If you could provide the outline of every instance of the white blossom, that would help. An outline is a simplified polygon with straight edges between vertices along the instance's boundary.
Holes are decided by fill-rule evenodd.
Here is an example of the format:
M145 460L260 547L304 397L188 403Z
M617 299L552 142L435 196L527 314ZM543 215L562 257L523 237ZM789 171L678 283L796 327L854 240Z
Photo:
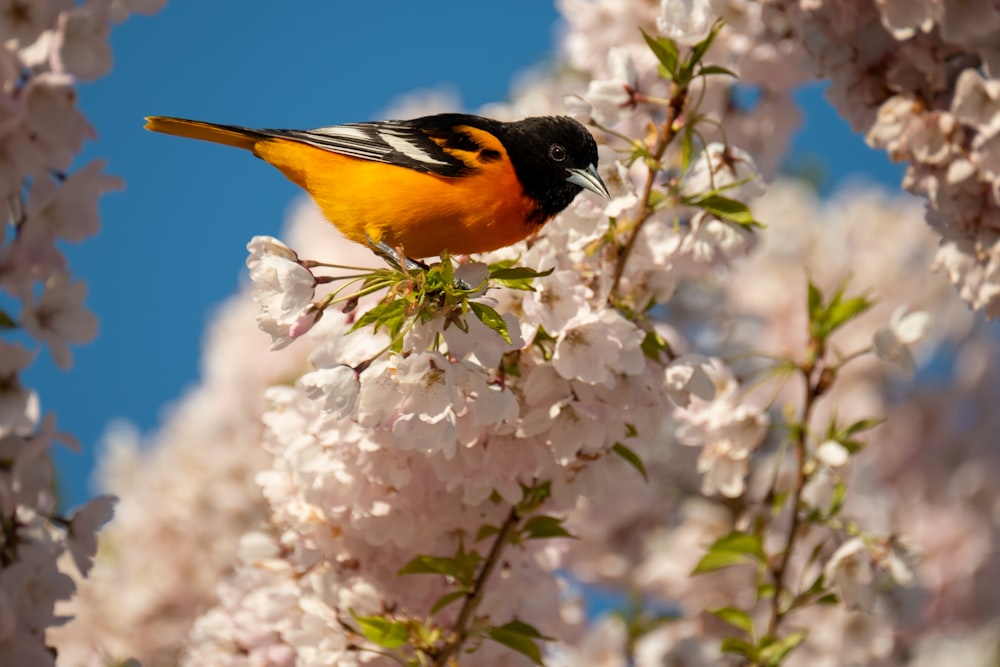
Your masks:
M689 45L701 40L706 36L716 17L708 0L661 0L660 7L660 14L657 18L657 26L662 34L673 39L681 44Z
M842 600L849 609L871 610L875 600L875 575L874 566L868 548L860 538L851 538L842 544L834 553L824 567L824 576L829 583L835 584Z
M906 306L900 306L892 315L888 325L877 330L874 336L873 342L876 355L884 361L899 365L907 375L912 375L915 369L915 363L910 346L920 341L928 331L931 321L929 313L923 311L907 312Z

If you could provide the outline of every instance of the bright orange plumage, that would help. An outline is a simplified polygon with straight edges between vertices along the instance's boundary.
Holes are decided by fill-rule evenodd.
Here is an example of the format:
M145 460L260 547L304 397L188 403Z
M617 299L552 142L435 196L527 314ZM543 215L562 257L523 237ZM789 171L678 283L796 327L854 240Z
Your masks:
M308 131L260 130L166 117L148 117L146 129L245 149L271 164L311 195L327 218L347 237L360 243L381 243L413 257L429 257L447 250L454 254L481 252L507 246L533 234L584 187L607 196L607 192L595 171L596 147L590 134L571 119L526 119L527 127L457 113L407 121L345 125Z

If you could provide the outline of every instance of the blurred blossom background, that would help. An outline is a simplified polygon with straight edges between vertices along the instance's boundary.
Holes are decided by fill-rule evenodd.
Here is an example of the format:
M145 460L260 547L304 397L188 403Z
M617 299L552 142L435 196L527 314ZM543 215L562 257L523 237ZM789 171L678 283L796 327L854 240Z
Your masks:
M344 324L327 317L310 339L271 354L246 288L246 243L254 235L276 235L308 258L374 265L368 250L343 242L290 182L244 152L144 132L143 115L170 115L254 127L303 128L455 110L503 117L560 111L564 94L584 95L591 79L616 81L614 46L627 46L654 91L655 67L635 24L656 25L658 2L594 0L404 3L199 3L176 0L152 16L134 16L110 33L115 66L109 76L79 85L79 107L97 132L75 165L101 156L126 187L101 198L102 233L64 250L101 325L95 342L75 348L72 371L59 371L46 350L21 378L82 444L82 452L53 448L60 506L74 507L100 491L122 496L104 554L68 611L80 619L53 634L68 664L100 665L99 655L142 658L146 665L175 665L180 645L193 647L189 664L212 664L224 636L249 637L277 664L311 650L331 629L307 623L278 640L253 634L282 613L267 605L302 593L278 576L243 566L278 554L277 536L254 531L268 519L280 528L303 516L281 474L301 463L285 449L296 430L275 415L300 406L290 387L311 363L336 363ZM844 512L887 539L887 562L905 540L919 584L880 592L877 624L850 605L806 608L790 625L814 630L787 665L992 664L1000 618L1000 495L991 483L999 469L998 328L965 302L996 309L990 290L1000 279L969 268L969 257L987 257L998 234L986 225L969 232L965 213L986 201L976 193L945 118L926 119L906 95L881 107L858 102L882 90L863 49L838 60L837 38L891 50L897 39L945 61L927 21L892 2L847 2L842 16L820 3L772 2L783 21L755 21L754 3L718 0L733 25L714 47L744 68L734 91L709 90L705 107L727 114L727 133L752 154L769 182L767 192L749 206L766 227L754 242L692 231L668 248L675 230L659 219L659 237L639 245L623 284L666 305L661 333L680 354L702 352L731 360L732 369L694 354L682 358L716 393L707 399L691 384L670 385L671 414L651 423L644 458L654 484L633 486L613 502L589 502L634 480L634 470L587 468L556 490L579 542L534 555L587 589L578 609L554 592L556 576L541 577L538 614L574 627L623 601L607 591L628 587L690 612L730 604L752 586L736 568L697 579L688 576L703 549L773 489L787 489L794 472L765 446L743 480L747 451L709 461L711 440L741 416L730 440L762 440L771 406L737 392L750 370L748 351L798 355L805 343L807 279L828 293L849 278L851 292L870 292L878 305L844 330L836 345L849 352L875 343L875 355L848 366L813 415L817 421L887 416L852 466L836 441L816 450L818 473L802 491L808 504L827 504L836 478L849 486ZM539 434L559 415L543 402L551 386L593 387L594 414L656 413L654 404L630 405L647 360L621 361L612 350L604 374L625 388L619 397L611 380L583 382L581 358L536 366L524 394L540 401ZM685 618L650 632L634 650L635 664L714 664L712 624ZM621 620L604 616L589 633L571 634L550 656L552 665L623 665L614 651L627 644ZM607 216L586 201L563 215L525 261L585 257L589 221ZM494 480L505 446L455 459L451 472L476 503L515 478ZM992 138L989 112L1000 93L967 76L961 122ZM561 268L543 287L589 314L594 293L576 284L574 266ZM372 591L320 580L315 589L345 595L340 607L434 591ZM847 603L857 546L847 539L825 565ZM902 192L905 168L886 154L920 163L906 176L908 188L935 196L937 231L953 235L945 254L925 218L925 201ZM784 38L794 28L815 40L816 65L835 78L831 86L802 71L803 54ZM521 314L525 339L548 313L530 296L507 296L501 305ZM387 455L373 475L431 477L431 466L415 471ZM948 38L1000 29L994 23L942 22ZM896 86L923 85L904 63L895 62L888 76ZM393 536L402 551L424 547L413 525ZM613 108L611 122L640 137L643 123ZM511 557L522 587L544 566ZM595 317L588 324L628 339L621 321ZM376 497L360 524L380 526ZM774 395L794 404L797 389L780 385ZM911 576L909 566L892 563L897 585ZM343 441L355 445L360 429L341 425ZM981 173L1000 183L1000 170L985 161ZM351 339L356 360L374 343ZM636 165L616 174L623 181L640 179ZM481 489L461 465L483 471ZM827 98L854 112L842 119ZM269 591L275 598L257 605L256 591Z

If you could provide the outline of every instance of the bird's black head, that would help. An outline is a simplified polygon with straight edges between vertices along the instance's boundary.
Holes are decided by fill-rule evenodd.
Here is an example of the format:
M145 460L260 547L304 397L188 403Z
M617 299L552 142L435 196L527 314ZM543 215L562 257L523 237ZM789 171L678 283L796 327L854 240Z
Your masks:
M526 194L540 203L539 224L544 222L567 207L583 188L609 198L608 191L596 171L598 159L597 144L588 130L578 122L566 116L529 117L509 124L504 122L498 134L505 148Z

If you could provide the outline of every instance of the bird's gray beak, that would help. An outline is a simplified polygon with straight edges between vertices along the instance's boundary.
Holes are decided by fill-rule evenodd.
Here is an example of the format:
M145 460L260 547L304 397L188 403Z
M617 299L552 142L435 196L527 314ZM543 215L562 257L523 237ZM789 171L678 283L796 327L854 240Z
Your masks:
M595 165L591 164L585 169L572 168L568 169L569 175L566 180L569 182L591 191L606 198L611 199L610 194L598 173Z

